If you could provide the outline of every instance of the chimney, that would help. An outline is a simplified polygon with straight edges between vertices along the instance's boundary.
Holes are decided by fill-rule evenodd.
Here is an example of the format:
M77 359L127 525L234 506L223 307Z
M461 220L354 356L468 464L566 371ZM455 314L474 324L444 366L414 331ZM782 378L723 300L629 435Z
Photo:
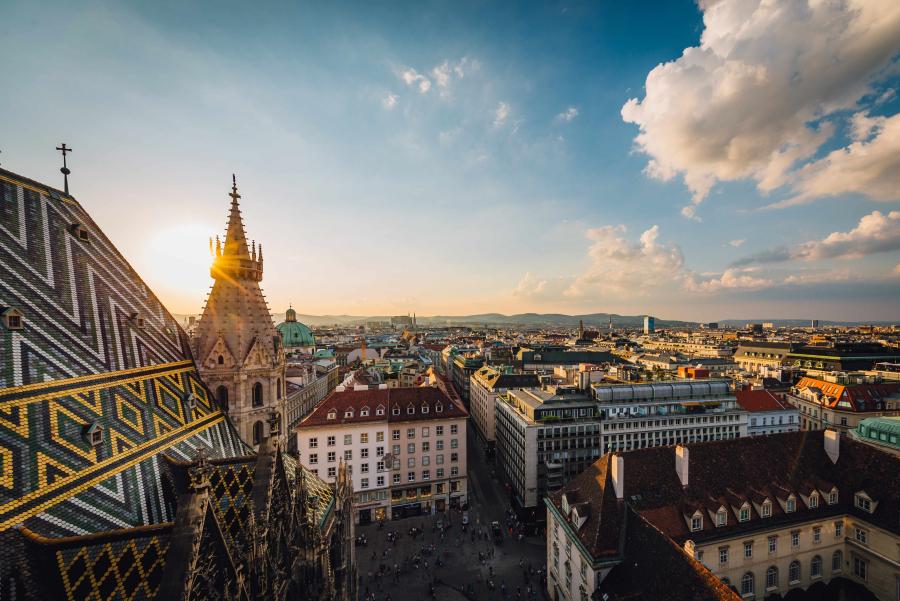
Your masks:
M681 483L684 488L688 487L689 467L689 451L688 447L681 445L677 445L675 451L675 462L676 472Z
M838 431L829 429L824 431L824 445L825 451L832 463L836 464L839 457L839 451L840 435Z
M624 497L624 458L619 454L615 454L611 456L612 470L612 479L615 492L617 499L622 500Z

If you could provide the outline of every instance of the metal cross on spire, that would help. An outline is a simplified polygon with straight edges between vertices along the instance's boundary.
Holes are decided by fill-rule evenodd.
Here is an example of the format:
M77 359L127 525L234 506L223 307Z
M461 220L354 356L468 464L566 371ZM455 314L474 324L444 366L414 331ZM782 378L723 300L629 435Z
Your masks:
M68 152L72 152L73 150L67 147L65 143L63 143L55 149L62 152L64 166L60 170L64 177L64 190L66 195L69 195L68 179L67 178L70 173L71 173L67 166L66 156Z
M235 174L232 175L233 181L233 183L232 192L228 195L232 198L233 202L237 202L237 198L241 198L240 194L238 194L236 184L236 179Z

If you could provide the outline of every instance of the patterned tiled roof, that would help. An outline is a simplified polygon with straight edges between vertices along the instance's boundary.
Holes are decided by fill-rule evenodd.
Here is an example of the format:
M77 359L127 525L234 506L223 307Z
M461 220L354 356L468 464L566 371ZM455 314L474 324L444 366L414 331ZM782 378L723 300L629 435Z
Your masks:
M871 411L883 409L884 400L890 397L895 400L900 398L900 383L890 382L852 385L835 383L809 377L802 377L795 386L796 390L815 389L824 396L823 401L828 407L846 409L854 411ZM839 404L843 401L849 403L849 408Z
M25 522L29 529L44 536L66 536L163 523L172 519L172 504L166 497L160 453L187 460L203 447L209 457L226 457L248 453L198 376L183 330L76 200L52 188L0 169L0 306L22 312L21 328L0 325L3 352L0 375L0 531Z

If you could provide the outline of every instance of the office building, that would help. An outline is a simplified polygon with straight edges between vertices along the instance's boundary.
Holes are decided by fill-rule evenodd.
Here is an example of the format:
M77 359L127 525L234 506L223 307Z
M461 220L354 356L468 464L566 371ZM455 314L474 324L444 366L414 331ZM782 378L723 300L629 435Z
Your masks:
M528 517L537 517L528 511L537 507L548 490L556 490L572 477L579 473L600 455L600 419L595 402L583 391L571 386L556 387L548 385L540 389L513 390L497 398L495 420L497 464L511 486L514 506Z
M592 386L591 391L602 420L602 444L604 450L623 451L680 443L719 440L748 436L748 414L739 405L727 382L718 380L697 380L671 383L662 382L639 384L598 384Z
M537 375L532 373L516 373L509 369L484 366L477 371L471 376L470 389L470 414L472 422L486 449L489 453L493 452L495 437L495 402L498 396L515 389L525 389L538 388L540 383Z
M643 325L643 334L651 334L655 332L655 317L649 316L644 316Z

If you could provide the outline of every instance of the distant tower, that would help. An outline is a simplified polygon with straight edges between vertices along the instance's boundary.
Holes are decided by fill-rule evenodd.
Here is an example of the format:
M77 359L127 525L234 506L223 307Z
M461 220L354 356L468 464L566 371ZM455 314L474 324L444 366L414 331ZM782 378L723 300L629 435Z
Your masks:
M611 330L613 329L613 324L612 317L610 314L608 317L608 329Z
M578 339L583 341L584 337L584 328L583 319L579 319L579 334Z
M273 410L280 419L279 436L285 436L285 363L281 337L275 327L259 283L263 275L262 245L253 254L248 246L238 202L239 196L233 176L230 209L224 246L217 240L210 274L215 281L193 336L192 345L200 374L230 417L244 441L256 447L267 437L270 430L269 417Z
M648 315L644 317L643 330L644 334L650 334L654 333L655 329L655 321L654 317Z
M815 319L812 319L811 322L811 328L815 329L819 327L819 320Z

